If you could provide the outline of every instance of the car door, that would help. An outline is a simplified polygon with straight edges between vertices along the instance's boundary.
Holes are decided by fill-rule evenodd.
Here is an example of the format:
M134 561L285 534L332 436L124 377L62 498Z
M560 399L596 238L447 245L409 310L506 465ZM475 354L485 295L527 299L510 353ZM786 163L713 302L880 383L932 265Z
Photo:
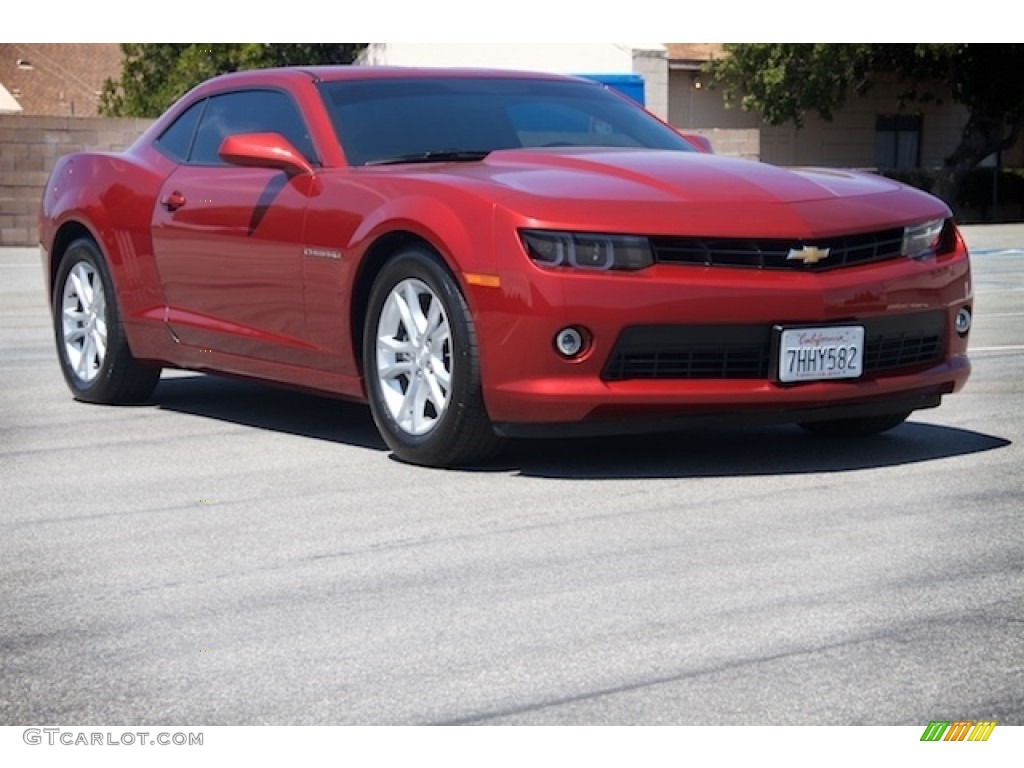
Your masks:
M192 109L195 128L186 157L164 182L152 215L153 253L164 289L169 328L181 342L202 349L279 362L307 364L313 353L306 339L303 294L301 237L307 202L308 179L297 179L280 169L229 165L217 153L225 137L245 133L279 132L313 163L316 157L299 109L289 95L275 90L246 90L214 95Z

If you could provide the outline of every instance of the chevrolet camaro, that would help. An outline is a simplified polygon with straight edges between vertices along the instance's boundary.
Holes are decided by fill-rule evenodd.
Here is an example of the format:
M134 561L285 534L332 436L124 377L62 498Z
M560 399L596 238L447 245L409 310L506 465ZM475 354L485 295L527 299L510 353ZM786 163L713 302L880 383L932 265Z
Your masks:
M164 366L250 378L368 402L381 436L397 457L413 463L448 467L485 462L509 436L602 434L671 429L707 422L796 423L817 434L857 436L883 432L963 386L971 370L966 351L973 303L968 254L948 208L940 199L875 175L834 169L788 169L709 153L628 99L590 80L536 73L375 67L310 67L241 72L210 79L183 96L124 153L81 152L57 160L41 202L40 240L60 366L74 398L93 403L139 402L150 398Z

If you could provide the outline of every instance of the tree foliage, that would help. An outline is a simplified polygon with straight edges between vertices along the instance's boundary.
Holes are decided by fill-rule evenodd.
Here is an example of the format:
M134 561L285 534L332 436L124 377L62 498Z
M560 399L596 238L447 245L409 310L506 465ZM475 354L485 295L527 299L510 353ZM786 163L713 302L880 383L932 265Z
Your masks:
M159 115L178 98L194 86L215 75L242 70L277 66L343 64L351 63L367 45L363 43L307 44L276 44L254 43L224 44L161 44L125 43L120 46L123 54L122 72L119 80L106 79L100 98L100 113L111 116L154 117Z
M808 113L815 112L827 121L854 95L864 95L882 78L902 84L894 108L903 109L908 103L949 100L963 105L969 114L958 143L939 171L936 193L948 201L954 200L966 174L988 155L1016 144L1024 125L1024 44L726 44L724 57L711 63L707 69L714 83L723 89L726 102L759 111L767 123L775 125L789 122L801 127Z

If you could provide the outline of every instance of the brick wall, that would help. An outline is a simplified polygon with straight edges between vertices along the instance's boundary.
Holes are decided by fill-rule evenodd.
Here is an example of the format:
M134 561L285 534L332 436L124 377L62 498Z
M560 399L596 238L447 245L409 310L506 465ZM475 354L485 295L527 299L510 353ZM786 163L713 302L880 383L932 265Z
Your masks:
M37 220L41 196L50 171L59 157L69 153L85 150L117 151L128 147L153 121L142 119L53 117L12 115L0 115L0 246L32 246L37 244Z

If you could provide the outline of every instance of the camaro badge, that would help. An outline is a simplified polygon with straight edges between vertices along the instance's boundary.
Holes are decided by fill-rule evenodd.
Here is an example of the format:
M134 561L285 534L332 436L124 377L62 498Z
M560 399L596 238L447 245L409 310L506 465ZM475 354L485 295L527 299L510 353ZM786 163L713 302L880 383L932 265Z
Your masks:
M341 260L342 256L341 252L333 249L328 249L308 247L304 247L303 252L304 256L310 257L323 258L334 260Z
M830 248L820 248L813 246L805 246L799 249L791 248L788 253L786 261L795 260L801 261L805 264L814 264L828 257L830 253Z

